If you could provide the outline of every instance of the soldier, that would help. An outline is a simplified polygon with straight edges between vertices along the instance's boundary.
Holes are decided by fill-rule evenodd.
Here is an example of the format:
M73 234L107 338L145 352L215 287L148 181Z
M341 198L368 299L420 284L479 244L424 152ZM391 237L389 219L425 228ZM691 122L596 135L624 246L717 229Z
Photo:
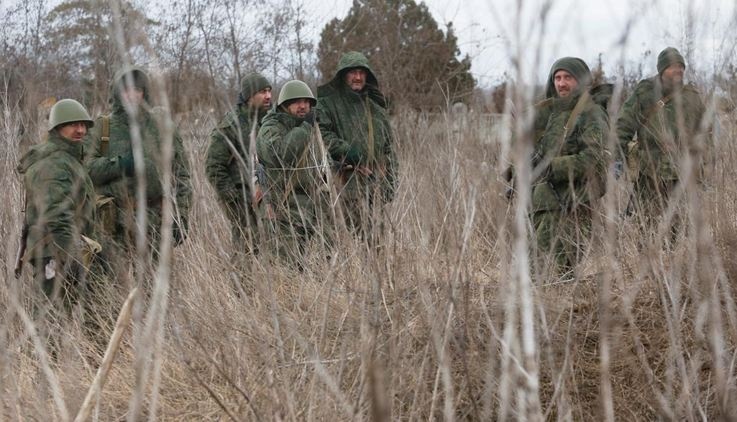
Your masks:
M217 194L219 200L232 224L232 237L235 251L239 252L257 252L256 231L257 214L256 210L261 199L258 186L254 186L258 192L251 192L254 174L254 165L258 165L255 156L255 138L263 118L271 106L271 84L260 74L254 73L244 77L241 82L241 90L236 108L227 114L212 132L206 160L206 174ZM259 185L265 181L259 180Z
M662 212L673 189L683 175L682 160L686 153L696 157L697 169L701 157L709 142L709 131L702 126L705 108L699 94L692 85L683 83L685 64L684 58L675 48L669 47L660 52L657 61L657 75L639 82L634 92L625 102L617 122L617 133L622 154L626 156L634 184L635 210L640 210L646 218L657 216Z
M587 65L579 58L565 57L555 62L551 69L547 83L545 100L536 106L535 133L542 133L535 146L533 161L535 172L540 174L532 189L532 219L539 252L551 253L557 271L561 273L571 270L578 261L582 245L589 236L592 214L592 202L603 195L606 163L605 138L608 128L607 112L599 101L605 104L608 98L599 94L599 90L591 88L592 76Z
M74 100L65 99L56 103L51 110L49 121L49 136L47 142L34 146L22 158L17 170L23 175L26 194L25 229L27 247L23 259L34 267L34 277L47 297L54 300L60 299L68 306L76 296L75 291L85 280L93 252L99 251L99 246L92 240L95 214L95 195L92 182L83 165L83 139L93 122L84 106Z
M98 204L102 229L110 242L109 252L104 256L109 263L113 262L118 254L130 254L134 249L136 233L135 229L136 193L135 163L141 167L145 176L146 230L147 240L155 255L159 246L164 194L161 176L165 165L162 155L163 142L162 131L165 127L163 112L151 106L151 90L148 76L140 67L123 68L115 74L111 88L112 114L98 117L87 141L86 166L98 194L102 199ZM191 196L190 176L187 156L180 137L175 128L173 135L173 158L170 163L172 174L172 195L175 199L173 235L174 245L179 245L186 237ZM140 134L143 162L134 163L132 139Z
M322 241L328 236L325 230L326 218L330 215L328 207L329 189L327 182L331 167L327 152L315 138L315 116L312 109L317 101L309 87L303 81L293 80L286 83L280 91L277 108L269 113L264 119L258 135L257 146L258 155L265 168L268 182L268 194L275 211L276 225L275 250L279 256L295 265L300 266L300 258L308 241L317 234L322 235Z
M372 225L371 217L374 207L390 202L395 197L397 162L393 147L394 139L388 117L386 99L379 89L378 81L365 56L358 52L347 52L340 60L333 80L318 88L318 107L319 125L332 158L340 164L339 178L343 185L340 193L348 228L365 237Z

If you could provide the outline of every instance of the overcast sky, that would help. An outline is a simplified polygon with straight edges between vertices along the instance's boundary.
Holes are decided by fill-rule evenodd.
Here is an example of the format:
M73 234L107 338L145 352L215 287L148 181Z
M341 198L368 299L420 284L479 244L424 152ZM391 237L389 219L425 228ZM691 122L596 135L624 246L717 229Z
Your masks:
M517 75L512 66L511 56L520 56L524 74L530 82L542 82L552 61L561 56L579 56L592 66L601 52L607 75L616 75L618 64L623 63L626 68L636 67L648 50L653 54L645 59L644 74L655 73L655 56L666 46L675 46L688 56L690 69L709 75L722 70L725 63L735 62L737 37L737 0L618 0L610 1L554 0L547 16L543 34L540 15L545 0L425 0L428 7L441 26L448 22L453 22L462 52L470 55L473 60L472 72L481 85L489 86L500 80L506 74ZM317 31L332 17L344 17L350 6L352 0L308 0L307 4L317 18L315 22ZM535 59L539 45L543 46L537 65ZM690 51L686 41L694 40Z

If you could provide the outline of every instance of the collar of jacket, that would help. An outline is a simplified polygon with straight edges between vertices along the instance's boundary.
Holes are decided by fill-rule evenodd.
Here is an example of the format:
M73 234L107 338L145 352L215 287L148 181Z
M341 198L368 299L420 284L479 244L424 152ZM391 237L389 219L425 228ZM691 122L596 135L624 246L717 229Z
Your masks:
M47 142L53 145L60 150L68 153L81 161L83 157L83 141L75 142L62 137L58 132L54 130L49 133L49 137Z
M285 111L280 108L275 108L272 113L274 119L281 123L290 128L298 126L305 120L295 116Z

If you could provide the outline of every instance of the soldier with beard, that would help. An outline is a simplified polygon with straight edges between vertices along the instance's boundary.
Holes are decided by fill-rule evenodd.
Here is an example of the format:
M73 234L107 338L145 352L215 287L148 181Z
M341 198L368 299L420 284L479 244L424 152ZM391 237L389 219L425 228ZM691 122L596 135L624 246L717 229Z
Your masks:
M321 132L329 149L332 159L341 164L338 176L343 185L340 195L347 226L355 233L370 240L375 211L380 211L383 205L393 200L396 187L397 161L394 149L394 138L387 111L387 102L379 87L377 78L366 57L358 52L348 52L341 57L334 77L327 83L318 88L317 114Z
M258 247L256 224L258 207L261 200L260 187L265 181L259 180L254 184L254 174L258 174L254 167L260 166L256 158L255 139L263 119L271 105L271 84L261 74L253 73L244 77L241 82L241 90L236 108L227 114L210 135L210 142L206 159L206 173L209 181L215 190L218 198L232 224L232 238L236 254L256 252ZM253 184L257 192L250 192Z
M329 232L330 222L328 174L332 166L327 154L316 139L317 130L313 108L316 100L307 84L297 79L286 83L280 91L277 108L271 111L264 119L257 138L257 147L259 156L266 169L268 194L275 213L275 225L274 250L280 258L297 267L301 266L301 258L308 242L314 238L325 241L330 237Z
M660 52L657 61L658 74L638 83L633 93L624 104L617 122L617 133L622 152L626 155L634 184L635 210L641 212L648 219L661 214L674 188L684 175L683 158L689 153L694 159L693 175L699 178L702 158L710 142L710 133L703 121L705 109L702 99L692 84L684 84L685 59L675 48L669 47Z
M603 196L606 164L605 138L608 128L607 113L603 105L609 97L600 94L598 87L592 87L592 75L587 65L580 58L566 57L555 62L550 71L546 89L546 99L536 106L535 133L542 134L535 146L533 165L539 175L532 189L532 219L539 253L549 254L558 273L563 273L571 269L579 260L590 233L593 201Z

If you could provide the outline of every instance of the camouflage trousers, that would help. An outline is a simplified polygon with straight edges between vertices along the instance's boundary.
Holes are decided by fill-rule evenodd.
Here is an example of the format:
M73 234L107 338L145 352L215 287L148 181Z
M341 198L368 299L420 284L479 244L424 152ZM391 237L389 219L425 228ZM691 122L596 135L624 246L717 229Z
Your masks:
M385 187L377 180L359 175L354 172L340 192L340 202L346 226L349 231L359 238L366 241L371 245L379 245L378 237L383 230L384 226L383 222L384 192Z
M282 261L297 268L301 268L304 262L304 255L310 245L313 245L328 252L332 246L333 240L333 225L331 215L327 207L328 201L324 198L318 198L319 203L311 204L306 196L301 196L300 202L303 206L295 206L289 209L284 208L276 210L274 220L265 220L269 239L265 243L270 253Z
M548 269L551 273L562 274L572 269L581 259L590 238L592 221L590 206L584 205L569 211L551 210L534 212L532 219L537 248L537 261L543 270Z
M665 179L641 176L634 185L634 190L632 198L633 203L632 206L634 213L639 218L642 226L646 231L651 232L656 229L672 199L672 194L678 182L677 180L669 180ZM667 229L670 233L670 241L674 241L678 235L683 229L684 222L681 208L679 206L683 204L677 204L676 211L669 223Z

